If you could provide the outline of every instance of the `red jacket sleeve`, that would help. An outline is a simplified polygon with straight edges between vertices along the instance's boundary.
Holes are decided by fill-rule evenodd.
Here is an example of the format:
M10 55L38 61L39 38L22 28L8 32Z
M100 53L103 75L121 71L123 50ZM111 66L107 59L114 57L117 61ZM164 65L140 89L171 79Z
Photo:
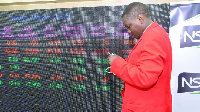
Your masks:
M140 51L140 55L136 63L128 62L123 59L119 57L115 59L114 60L111 65L111 72L113 73L126 82L133 86L140 88L148 88L155 84L156 83L158 79L160 74L161 74L164 67L164 62L163 60L166 56L163 46L164 43L160 42L161 41L157 38L154 39L149 41L143 44L142 50Z

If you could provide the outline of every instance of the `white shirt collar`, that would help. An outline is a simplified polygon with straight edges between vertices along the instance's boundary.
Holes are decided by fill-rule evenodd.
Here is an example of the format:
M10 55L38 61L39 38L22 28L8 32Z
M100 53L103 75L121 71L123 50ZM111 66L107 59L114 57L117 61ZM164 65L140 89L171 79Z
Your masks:
M143 34L146 30L153 22L147 27L146 28L143 32Z

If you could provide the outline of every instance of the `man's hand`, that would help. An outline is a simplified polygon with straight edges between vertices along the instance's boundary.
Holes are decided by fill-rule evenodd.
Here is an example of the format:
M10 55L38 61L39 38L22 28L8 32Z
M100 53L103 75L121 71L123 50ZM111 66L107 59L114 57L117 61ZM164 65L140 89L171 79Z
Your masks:
M118 57L119 57L119 56L115 54L112 54L108 56L108 60L110 65L111 65L114 59Z

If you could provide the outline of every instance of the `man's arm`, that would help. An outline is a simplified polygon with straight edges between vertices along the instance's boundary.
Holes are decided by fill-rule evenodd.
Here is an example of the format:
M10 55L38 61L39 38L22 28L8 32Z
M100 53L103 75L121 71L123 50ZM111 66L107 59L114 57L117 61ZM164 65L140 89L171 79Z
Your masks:
M126 82L136 87L141 88L148 88L155 84L157 81L159 77L162 72L164 65L163 59L167 56L166 55L161 42L158 40L155 39L149 42L146 42L144 46L139 59L138 59L136 64L132 64L127 62L123 59L120 57L113 57L113 56L108 59L113 58L114 58L111 64L111 72L113 73Z

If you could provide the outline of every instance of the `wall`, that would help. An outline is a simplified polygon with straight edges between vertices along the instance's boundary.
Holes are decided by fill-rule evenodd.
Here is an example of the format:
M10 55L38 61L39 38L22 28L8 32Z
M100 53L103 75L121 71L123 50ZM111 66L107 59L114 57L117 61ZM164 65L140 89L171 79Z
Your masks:
M13 10L24 10L41 9L47 9L60 8L64 8L81 7L87 7L104 6L122 5L126 5L134 1L135 2L141 2L147 4L152 4L167 3L174 2L189 1L187 0L27 0L1 0L0 3L0 11Z

